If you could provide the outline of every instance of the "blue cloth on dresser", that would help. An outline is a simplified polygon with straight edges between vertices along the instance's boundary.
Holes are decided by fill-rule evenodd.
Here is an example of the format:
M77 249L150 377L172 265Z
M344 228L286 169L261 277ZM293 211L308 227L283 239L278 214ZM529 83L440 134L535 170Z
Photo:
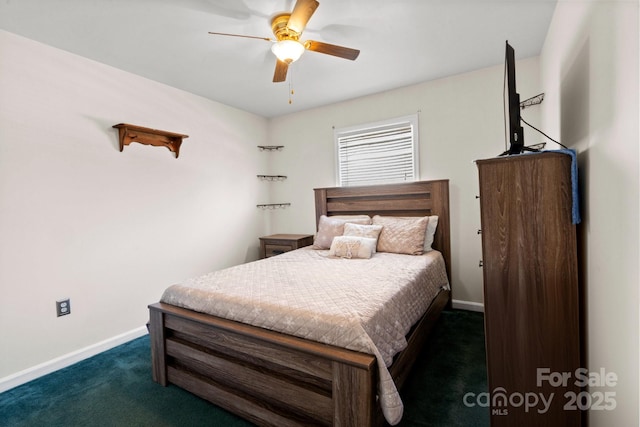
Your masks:
M576 150L567 148L562 149L538 151L532 152L526 151L518 155L533 155L548 152L555 152L565 154L571 156L571 172L572 194L572 222L575 226L581 222L579 194L578 177L577 155Z
M576 150L567 148L563 149L551 150L546 150L543 152L557 152L569 155L572 159L571 166L572 197L572 224L579 224L581 220L579 204L578 172L577 159L577 155Z

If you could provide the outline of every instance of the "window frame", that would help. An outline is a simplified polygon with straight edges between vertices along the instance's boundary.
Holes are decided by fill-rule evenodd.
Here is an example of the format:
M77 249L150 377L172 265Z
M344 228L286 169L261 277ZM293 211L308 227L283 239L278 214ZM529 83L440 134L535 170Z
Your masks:
M378 185L407 182L414 182L420 180L419 160L419 117L417 113L368 123L338 128L334 128L335 171L336 186L340 187ZM344 185L342 181L341 170L340 143L342 138L362 134L370 133L378 129L391 128L395 127L399 128L409 126L411 129L412 157L412 168L413 176L410 180L392 179L369 181L362 183L348 184Z

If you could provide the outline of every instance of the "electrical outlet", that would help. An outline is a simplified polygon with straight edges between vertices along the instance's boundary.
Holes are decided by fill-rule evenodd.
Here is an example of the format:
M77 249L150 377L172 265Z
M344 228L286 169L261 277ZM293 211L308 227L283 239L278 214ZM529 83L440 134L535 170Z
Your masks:
M60 300L56 301L56 303L57 317L58 317L70 314L70 299L62 299L64 300Z

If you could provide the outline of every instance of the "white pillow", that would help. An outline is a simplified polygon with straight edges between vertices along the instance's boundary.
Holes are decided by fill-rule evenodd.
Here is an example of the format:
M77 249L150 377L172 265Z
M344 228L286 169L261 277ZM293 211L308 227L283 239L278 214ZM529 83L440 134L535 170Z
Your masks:
M377 246L377 243L382 227L381 225L368 225L349 223L345 223L343 236L350 236L363 237L375 239ZM377 252L374 245L374 247L373 253Z
M434 236L438 223L438 215L433 215L428 217L429 218L426 231L424 245L424 252L427 252L433 250L432 245L434 240Z
M376 243L376 239L353 236L338 236L333 239L329 253L329 255L343 258L352 259L352 258L367 259L371 258L375 248Z

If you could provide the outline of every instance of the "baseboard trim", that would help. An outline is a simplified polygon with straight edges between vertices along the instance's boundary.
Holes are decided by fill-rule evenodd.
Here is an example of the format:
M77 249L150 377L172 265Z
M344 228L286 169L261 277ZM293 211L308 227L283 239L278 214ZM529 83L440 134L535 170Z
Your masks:
M11 375L0 379L0 393L26 383L40 377L69 366L117 346L147 334L147 330L145 326L130 331L67 354Z
M457 309L480 312L484 312L484 304L475 302L457 300L453 299L452 302L452 308Z

